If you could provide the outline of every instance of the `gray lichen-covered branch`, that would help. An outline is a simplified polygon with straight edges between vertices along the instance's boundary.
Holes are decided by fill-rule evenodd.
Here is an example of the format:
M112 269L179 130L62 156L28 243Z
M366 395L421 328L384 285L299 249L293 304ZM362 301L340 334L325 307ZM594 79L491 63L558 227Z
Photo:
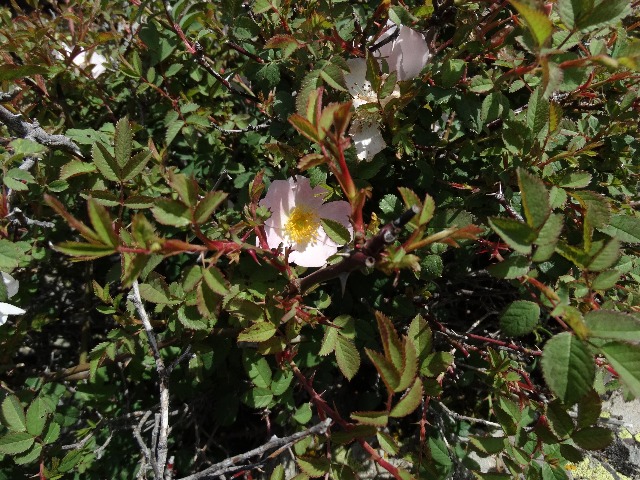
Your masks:
M0 106L0 122L6 125L10 132L18 137L34 141L49 148L62 150L70 153L81 159L85 159L78 146L70 139L64 135L56 134L50 134L40 127L37 121L29 122L23 119L21 115L10 112L7 108Z

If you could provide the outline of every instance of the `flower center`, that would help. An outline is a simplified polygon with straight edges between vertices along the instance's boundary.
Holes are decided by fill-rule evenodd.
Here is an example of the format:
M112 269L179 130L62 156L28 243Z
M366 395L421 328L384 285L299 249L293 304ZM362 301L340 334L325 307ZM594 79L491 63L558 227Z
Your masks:
M296 206L290 213L289 217L285 225L284 229L290 239L296 243L307 243L316 238L318 229L320 226L320 220L315 211L305 206Z

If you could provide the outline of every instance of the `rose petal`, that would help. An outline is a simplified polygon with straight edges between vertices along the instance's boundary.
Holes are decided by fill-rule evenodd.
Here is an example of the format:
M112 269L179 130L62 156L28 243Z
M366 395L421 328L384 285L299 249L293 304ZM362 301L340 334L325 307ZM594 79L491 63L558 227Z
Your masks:
M378 100L377 95L373 90L370 82L366 80L366 75L367 67L366 60L361 58L356 58L354 59L350 59L346 62L351 72L344 74L345 83L353 99L353 106L356 108L368 103L376 103Z
M387 146L382 136L378 123L369 119L363 119L356 118L352 122L349 133L353 140L356 150L358 160L370 160Z
M393 23L389 21L387 24L388 29L378 38L377 43L382 41L395 33L396 28L399 28L399 34L395 39L379 48L374 54L377 58L384 58L387 62L390 72L397 72L398 80L408 80L416 77L432 57L427 43L422 34L410 28L403 25L393 28Z
M19 282L13 277L9 274L4 272L0 272L1 274L7 290L7 294L8 298L10 298L17 294L19 289Z
M26 313L26 311L20 308L10 304L2 302L0 302L0 314L5 315L21 315L25 313Z
M290 261L300 266L307 267L320 267L324 265L327 259L338 251L338 245L330 239L321 228L318 232L318 237L316 241L305 245L297 244L294 246L295 250L289 256Z

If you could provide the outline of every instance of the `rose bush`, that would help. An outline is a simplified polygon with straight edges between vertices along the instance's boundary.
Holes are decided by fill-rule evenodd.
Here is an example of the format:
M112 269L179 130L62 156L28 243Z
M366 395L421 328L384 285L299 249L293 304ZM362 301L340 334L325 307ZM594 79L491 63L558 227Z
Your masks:
M0 341L0 478L211 478L330 479L566 478L579 466L613 457L596 453L614 442L616 425L601 417L602 399L617 389L627 398L640 396L640 275L638 195L638 4L622 0L375 2L190 1L102 2L75 0L36 10L19 1L0 7L0 196ZM624 464L620 470L638 476L637 466Z

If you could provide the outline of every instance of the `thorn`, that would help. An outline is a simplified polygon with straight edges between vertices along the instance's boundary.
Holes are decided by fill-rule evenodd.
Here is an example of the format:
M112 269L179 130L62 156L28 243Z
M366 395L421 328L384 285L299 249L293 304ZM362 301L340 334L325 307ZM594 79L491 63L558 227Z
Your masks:
M344 272L346 273L341 273L338 277L340 281L341 285L342 296L344 297L345 293L346 285L347 280L350 272Z

